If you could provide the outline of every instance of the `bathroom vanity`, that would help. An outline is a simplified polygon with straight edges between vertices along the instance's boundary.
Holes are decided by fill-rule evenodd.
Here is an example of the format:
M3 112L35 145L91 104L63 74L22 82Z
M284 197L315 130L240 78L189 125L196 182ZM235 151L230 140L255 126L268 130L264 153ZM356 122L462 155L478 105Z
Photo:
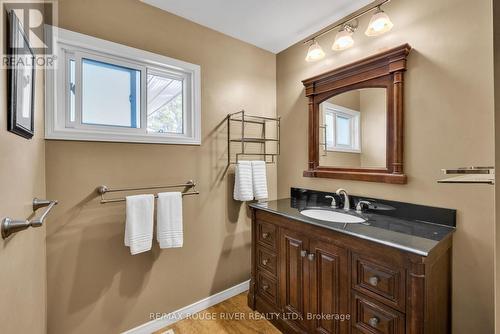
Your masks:
M292 198L249 205L252 210L252 257L251 280L247 303L251 308L265 314L284 333L382 333L401 334L434 333L438 334L451 333L451 248L456 214L454 210L429 207L405 203L370 199L366 209L358 214L354 209L359 201L366 198L350 196L350 211L331 208L329 196L339 197L334 194L292 188ZM314 219L300 213L307 209L315 209L344 213L364 219L364 223L341 223Z

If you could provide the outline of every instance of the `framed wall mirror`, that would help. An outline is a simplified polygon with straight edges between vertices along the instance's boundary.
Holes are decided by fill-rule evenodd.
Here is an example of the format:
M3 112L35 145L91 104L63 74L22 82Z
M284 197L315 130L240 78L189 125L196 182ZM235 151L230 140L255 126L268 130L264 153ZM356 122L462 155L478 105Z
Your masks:
M406 69L406 60L411 48L408 44L405 44L317 76L304 80L306 95L309 99L309 157L308 170L304 171L304 176L356 180L402 184L406 183L407 178L404 173L403 156L403 103L404 73Z

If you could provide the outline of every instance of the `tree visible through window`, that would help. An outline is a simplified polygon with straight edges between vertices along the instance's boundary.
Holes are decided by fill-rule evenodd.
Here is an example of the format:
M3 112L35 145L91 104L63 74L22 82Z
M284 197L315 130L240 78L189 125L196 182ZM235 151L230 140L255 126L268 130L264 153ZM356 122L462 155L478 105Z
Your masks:
M168 133L183 134L183 129L183 81L156 75L148 75L148 83L147 87L148 93L148 132L153 133Z

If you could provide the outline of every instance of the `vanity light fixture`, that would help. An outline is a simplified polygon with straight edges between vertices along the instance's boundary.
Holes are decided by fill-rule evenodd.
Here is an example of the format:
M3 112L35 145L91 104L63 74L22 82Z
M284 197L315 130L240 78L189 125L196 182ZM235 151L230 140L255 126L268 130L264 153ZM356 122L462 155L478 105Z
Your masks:
M312 42L311 46L309 47L307 55L305 59L307 62L311 62L316 61L322 59L325 55L325 53L319 44L313 39Z
M338 24L321 32L305 41L304 44L312 43L309 47L305 60L308 62L313 62L321 59L325 57L325 53L316 40L317 38L326 34L341 26L341 29L336 33L335 40L332 46L332 50L337 51L348 49L354 45L354 40L352 36L357 27L357 19L370 11L375 10L375 11L371 18L365 33L368 36L378 36L391 30L394 26L389 17L381 8L381 6L391 0L379 0L370 6L367 6L348 16Z
M371 37L373 36L377 36L389 31L393 28L393 24L388 16L379 6L376 11L373 15L365 32L366 35Z
M332 46L332 50L337 51L339 51L347 49L353 46L354 45L354 41L352 37L353 32L356 30L357 25L353 25L345 24L341 29L336 35L335 40Z

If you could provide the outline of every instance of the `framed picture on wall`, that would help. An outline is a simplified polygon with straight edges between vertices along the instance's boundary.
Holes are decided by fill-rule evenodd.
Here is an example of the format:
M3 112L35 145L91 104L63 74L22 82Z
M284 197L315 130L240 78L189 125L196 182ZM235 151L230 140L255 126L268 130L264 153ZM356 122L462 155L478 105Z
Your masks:
M8 70L8 96L9 100L8 107L8 130L21 136L28 139L32 138L34 134L34 109L35 87L35 57L21 23L13 11L8 13L9 19L9 28L8 49L13 61Z

